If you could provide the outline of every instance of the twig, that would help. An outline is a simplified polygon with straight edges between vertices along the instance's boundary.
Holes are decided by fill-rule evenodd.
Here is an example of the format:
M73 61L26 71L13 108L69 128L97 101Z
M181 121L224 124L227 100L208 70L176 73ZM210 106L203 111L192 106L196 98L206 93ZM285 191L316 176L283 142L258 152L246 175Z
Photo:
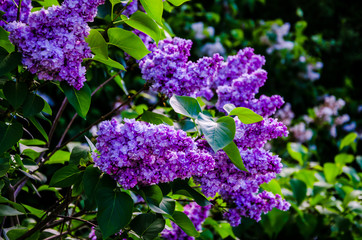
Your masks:
M54 120L51 128L48 135L49 140L46 146L47 147L51 146L50 145L51 140L57 125L63 112L64 111L66 106L68 102L67 98L65 97L60 107Z
M55 216L57 217L65 219L65 221L69 221L73 220L80 221L92 226L96 227L97 225L89 221L79 218L71 216L67 216L57 215L59 216Z
M17 14L17 20L19 23L20 17L21 8L22 0L19 1L19 2Z
M86 225L84 224L81 225L76 227L69 231L67 231L58 235L56 235L43 239L46 240L50 240L59 238L65 235L69 234L74 231L78 230L78 229L83 227Z

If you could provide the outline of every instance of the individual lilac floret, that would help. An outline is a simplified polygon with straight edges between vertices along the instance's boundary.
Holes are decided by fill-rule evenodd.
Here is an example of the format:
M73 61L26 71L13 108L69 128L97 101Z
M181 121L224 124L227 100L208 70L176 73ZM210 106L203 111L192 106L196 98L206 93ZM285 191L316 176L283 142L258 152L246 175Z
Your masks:
M217 62L223 61L221 57L217 56L213 58L202 58L196 62L188 61L188 57L190 56L190 50L192 45L192 41L175 37L171 39L166 39L159 42L158 48L156 44L150 44L149 49L152 53L149 54L139 62L143 78L152 84L152 89L162 93L170 97L174 94L190 96L195 96L200 91L206 91L207 95L211 95L210 91L205 90L210 84L210 82L216 71Z
M214 170L202 177L194 177L195 182L201 184L202 192L208 197L213 197L217 192L228 205L229 210L223 216L229 221L232 226L237 226L241 220L241 216L249 217L257 221L261 220L261 214L266 213L274 208L282 210L287 210L290 205L278 195L274 195L268 192L263 192L259 193L259 187L262 183L266 183L275 178L277 173L280 173L282 166L280 158L261 148L256 148L244 150L240 149L243 162L248 172L238 170L223 151L219 151L213 155L216 163ZM207 148L204 142L200 141L199 147L203 149Z
M184 206L184 211L183 211L190 219L194 225L197 231L201 231L202 230L201 225L202 227L202 224L208 216L211 205L210 205L203 207L199 206L196 202L192 202ZM162 231L161 235L163 239L170 240L192 240L196 238L192 237L191 237L186 234L182 229L175 224L176 223L171 222L172 228L167 228L167 227Z
M252 124L245 124L240 121L237 117L235 117L236 131L234 140L238 147L243 149L252 148L258 147L257 148L263 147L267 141L280 137L284 137L288 136L288 131L286 126L282 122L278 122L275 118L267 118L260 122Z
M199 150L191 137L188 137L186 133L180 130L176 130L172 127L164 124L157 125L126 119L124 124L119 123L114 119L110 121L105 121L100 124L96 147L100 154L94 156L95 165L99 167L102 171L112 176L123 188L128 189L132 188L137 185L149 185L172 181L177 178L185 179L194 175L201 176L205 174L214 167L214 160L209 153L204 150Z
M19 0L0 0L0 11L6 12L5 13L2 17L5 21L9 23L17 20L18 9L17 6L19 4ZM28 18L32 8L31 1L32 0L23 0L21 4L20 21L21 22L27 23L28 22ZM7 26L4 21L0 20L0 26L5 28L7 31Z
M9 24L9 28L10 34L9 39L16 45L23 56L23 63L31 73L37 74L39 79L44 80L50 80L67 81L69 85L73 86L78 90L83 87L86 80L85 75L86 69L81 64L84 58L91 58L92 55L89 47L85 40L89 33L90 29L85 21L91 21L96 12L97 6L105 1L101 0L95 1L73 1L67 0L60 6L54 6L30 14L28 24L17 22L13 22Z

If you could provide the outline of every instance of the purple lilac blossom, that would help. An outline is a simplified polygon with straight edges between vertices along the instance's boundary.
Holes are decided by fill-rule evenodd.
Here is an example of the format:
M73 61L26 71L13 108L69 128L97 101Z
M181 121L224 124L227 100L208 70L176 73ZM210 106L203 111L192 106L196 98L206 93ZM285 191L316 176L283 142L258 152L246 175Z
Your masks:
M295 44L291 41L285 41L284 38L289 32L290 28L290 23L286 23L281 26L280 26L277 24L273 24L271 28L272 32L275 33L276 37L276 39L275 43L271 43L269 39L267 41L270 46L267 50L267 53L270 54L275 50L279 51L280 50L285 49L289 50L293 49L294 45Z
M275 195L264 191L258 194L259 187L262 183L266 183L275 178L277 173L280 173L282 166L280 158L272 153L261 148L256 148L243 150L239 148L244 164L248 172L241 171L234 165L223 151L219 151L213 154L216 163L215 168L206 175L202 177L194 177L195 183L201 184L202 192L208 197L213 197L217 192L228 205L229 210L223 216L229 221L232 226L237 226L241 220L241 216L249 217L259 222L262 213L266 213L275 207L281 210L287 210L290 205L277 194ZM212 151L204 141L199 141L199 147L202 149L208 149L211 153Z
M285 138L288 134L287 127L282 123L277 121L277 119L271 118L266 118L262 121L257 123L251 124L245 124L240 121L237 117L235 117L236 131L234 140L238 147L245 150L248 148L259 148L264 146L266 142L272 139L285 136Z
M194 140L181 130L176 130L172 127L163 124L159 125L155 125L143 122L136 122L135 120L125 119L123 124L118 123L114 118L110 121L105 121L100 124L96 147L100 154L95 154L94 157L95 166L99 167L102 171L110 175L125 189L130 189L137 185L149 185L172 181L177 178L185 179L194 176L202 176L212 169L215 163L214 160L207 151L198 149Z
M128 6L127 7L125 10L121 13L124 15L128 17L129 17L138 10L139 7L138 0L134 0L127 6L127 5L128 3L129 2L125 3L122 3L123 7Z
M9 23L17 20L18 9L16 5L14 3L19 4L19 0L0 0L0 11L6 12L5 13L2 17L5 21ZM19 21L25 23L29 22L28 21L29 15L32 9L31 0L23 0L21 4L21 8L20 17ZM5 28L7 31L7 26L5 22L0 20L0 26Z
M50 80L67 81L68 84L78 89L82 88L86 80L85 75L86 69L81 64L84 58L91 58L92 55L89 47L85 40L89 33L90 29L86 22L92 21L96 13L98 5L104 3L104 0L85 1L80 0L76 1L70 0L65 0L61 6L54 6L30 14L28 24L17 22L13 22L9 24L9 28L10 34L9 38L19 49L23 56L23 63L31 73L37 74L39 79L44 80Z
M201 231L202 230L201 225L202 227L202 224L208 216L211 205L210 205L203 207L194 202L192 202L184 206L184 211L183 211L190 219L194 225L197 231ZM196 238L189 236L179 227L175 224L176 223L171 222L172 228L167 227L162 231L161 235L163 239L170 240L192 240Z
M216 66L223 58L216 54L213 58L203 57L196 62L188 61L188 57L190 56L190 50L192 45L192 41L175 37L171 39L166 39L159 42L158 48L156 44L149 44L149 50L153 52L142 59L139 63L141 70L144 79L152 83L152 90L160 92L170 97L174 94L192 96L197 96L197 93L200 94L205 92L205 97L209 99L212 94L208 87L216 71Z

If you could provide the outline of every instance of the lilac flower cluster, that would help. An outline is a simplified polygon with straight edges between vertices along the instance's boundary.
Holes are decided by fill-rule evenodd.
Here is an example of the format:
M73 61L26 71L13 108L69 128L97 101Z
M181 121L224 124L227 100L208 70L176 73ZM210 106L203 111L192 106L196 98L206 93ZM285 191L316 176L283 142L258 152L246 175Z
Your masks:
M19 0L0 0L0 11L6 12L5 13L2 17L6 22L12 22L17 20L18 9L17 6L19 4ZM23 0L21 4L21 11L19 17L20 17L19 21L22 22L26 23L28 22L28 18L32 8L31 1L32 0ZM5 22L0 20L0 26L5 28L7 29Z
M279 96L268 97L263 95L257 100L254 96L259 92L259 88L264 85L267 78L267 72L261 68L265 63L264 57L254 54L252 47L241 50L234 56L229 56L226 61L218 54L214 54L213 57L205 57L201 58L196 62L188 61L192 44L191 40L186 40L179 38L161 40L158 46L151 44L149 49L152 53L149 54L139 62L142 74L144 79L152 83L153 90L160 92L170 97L174 94L190 96L202 96L209 100L217 93L218 99L216 106L219 111L223 111L223 106L228 103L232 103L236 106L242 106L250 108L259 114L265 117L272 115L284 103L283 99Z
M139 0L133 0L132 2L128 3L128 2L126 3L122 3L123 7L127 7L126 8L123 12L122 14L128 17L129 17L138 10L140 6L138 5L140 5L138 1ZM128 4L128 7L127 5Z
M28 24L20 22L13 22L9 24L9 28L10 34L9 38L19 49L23 56L23 63L31 73L37 74L39 79L44 80L50 80L67 81L69 85L73 86L78 90L83 87L85 80L85 75L86 69L81 64L84 58L91 58L92 55L89 47L85 40L89 33L90 29L86 22L92 21L96 14L98 5L104 3L104 0L95 0L91 1L81 0L65 0L61 6L55 6L29 14Z
M196 96L196 93L200 94L205 92L206 95L211 93L207 90L213 75L217 72L215 67L223 58L217 55L217 56L213 58L206 57L199 59L196 63L188 60L189 55L190 57L190 50L192 45L192 41L175 37L172 39L166 39L159 42L158 46L155 44L149 44L149 50L153 52L142 59L139 63L144 80L145 79L153 84L151 89L162 93L170 97L174 94L192 96Z
M197 231L201 231L202 229L201 228L202 224L208 216L211 205L210 205L203 207L199 206L197 203L193 202L184 206L184 211L183 211L190 219L194 225ZM170 240L192 240L196 238L192 237L191 237L186 234L182 229L175 224L176 223L171 222L172 228L166 228L162 231L161 235L163 239Z
M236 130L234 141L237 145L244 150L248 148L260 148L264 146L267 141L274 139L279 137L288 136L287 127L282 123L277 121L277 119L271 118L266 118L262 121L258 123L252 124L244 124L235 116Z
M223 216L229 221L232 226L237 226L241 220L241 216L249 217L258 221L261 219L261 214L266 213L275 207L281 210L287 210L290 205L277 194L275 195L264 191L258 194L259 187L262 183L266 183L275 178L277 173L280 173L282 167L281 160L278 156L272 155L272 153L261 148L243 149L239 148L243 162L248 172L241 171L235 167L224 151L219 151L213 154L216 161L216 165L213 171L202 177L194 177L195 182L200 184L203 192L206 196L211 197L218 193L228 205L229 210ZM212 150L201 140L198 145L202 149L209 149L210 153Z
M202 176L212 169L215 163L214 160L208 152L198 149L194 140L181 130L176 131L174 128L164 124L158 125L153 125L148 123L125 119L123 124L118 123L115 119L109 121L105 121L100 124L96 146L100 155L95 154L94 158L95 166L97 166L104 172L112 176L123 188L128 189L132 188L137 185L150 185L165 182L170 182L177 178L185 179L194 176Z

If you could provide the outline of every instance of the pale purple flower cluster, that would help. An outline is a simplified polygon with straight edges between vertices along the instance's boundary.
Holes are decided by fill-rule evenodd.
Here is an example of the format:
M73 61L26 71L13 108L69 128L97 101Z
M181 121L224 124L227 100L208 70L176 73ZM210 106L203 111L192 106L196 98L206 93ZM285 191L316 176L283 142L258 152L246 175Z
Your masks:
M18 9L17 6L19 4L19 0L0 0L0 11L6 12L5 13L2 17L7 23L12 22L17 20ZM21 4L21 8L20 17L19 21L22 22L26 23L28 22L28 18L32 8L31 1L32 0L23 0ZM5 28L6 30L7 28L5 22L0 20L0 26Z
M186 132L180 130L176 130L172 127L164 124L158 125L151 124L128 119L125 119L123 124L118 123L114 118L110 121L105 121L100 124L96 146L100 155L95 154L94 158L95 166L97 166L104 172L112 176L123 188L128 189L132 188L137 185L149 185L172 181L177 178L185 179L194 176L203 176L214 167L215 161L207 151L198 149L196 144L192 138L187 136Z
M37 74L39 79L44 80L50 80L67 81L69 85L73 86L78 90L83 87L86 80L85 75L86 69L81 64L84 58L91 58L92 55L89 47L85 40L89 33L90 29L87 24L87 21L92 21L96 13L98 5L104 3L104 0L92 0L94 1L79 0L75 1L71 0L65 0L61 6L55 6L29 14L28 24L17 22L13 22L9 24L9 28L10 34L9 38L19 49L23 56L23 63L31 73Z
M290 126L292 122L292 121L295 116L294 112L292 110L291 105L290 103L286 103L283 107L276 112L275 117L282 122L287 126Z
M183 211L190 219L194 225L197 231L201 231L202 229L202 224L208 216L211 205L210 205L203 207L199 206L197 203L193 202L190 203L184 206L184 211ZM176 223L171 222L172 228L167 227L162 231L161 235L163 239L170 240L192 240L196 238L192 237L191 237L186 234L182 229L175 224Z
M284 40L284 37L289 34L290 27L290 23L286 23L280 26L277 24L273 24L271 28L271 31L276 35L276 39L275 42L270 41L267 36L263 36L262 38L262 42L263 42L270 46L267 50L267 53L270 54L274 51L279 51L283 49L292 50L294 46L294 44L292 41L288 41Z
M175 37L171 39L166 39L159 42L158 46L155 44L149 44L149 50L153 52L142 59L139 63L144 79L152 83L152 89L162 93L170 97L174 94L180 95L195 96L204 92L211 94L207 89L211 82L212 77L216 72L216 66L223 58L219 56L212 58L206 57L199 59L196 63L188 60L189 55L190 57L190 50L192 45L192 41Z
M294 137L297 141L302 143L305 142L309 141L313 136L313 132L311 129L307 128L305 123L303 122L301 122L297 124L290 128L290 132L292 133Z
M278 195L274 195L268 192L263 192L259 193L259 187L262 183L266 183L275 178L277 173L280 173L282 167L281 160L278 156L274 155L270 152L260 148L245 149L239 148L243 162L248 172L241 171L231 162L225 152L219 151L213 154L216 162L215 168L206 175L202 177L194 177L195 182L200 184L203 192L208 197L213 197L217 192L228 205L228 210L223 216L229 221L232 226L236 226L240 223L242 215L259 221L262 213L266 213L274 208L282 210L287 210L290 205ZM202 149L208 149L212 151L202 140L198 146Z

